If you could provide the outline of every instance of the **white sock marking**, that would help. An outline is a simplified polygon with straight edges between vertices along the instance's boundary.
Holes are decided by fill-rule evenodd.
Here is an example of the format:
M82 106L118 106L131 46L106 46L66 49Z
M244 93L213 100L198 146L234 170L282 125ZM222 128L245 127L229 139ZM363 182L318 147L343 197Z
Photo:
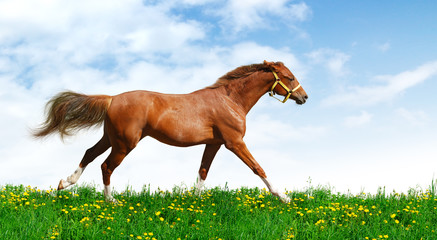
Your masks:
M111 189L110 185L105 185L104 188L104 192L105 200L108 202L113 202L116 200L112 197L111 193Z
M75 184L78 180L82 174L85 168L84 166L84 168L78 167L74 173L67 178L67 182L71 183L69 184L72 185L70 184Z
M59 187L60 186L62 187L61 189L65 188L76 183L82 174L85 168L86 167L80 168L82 167L78 167L74 173L68 177L67 176L67 180L65 180L61 179Z
M267 179L268 178L262 178L261 176L261 178L266 185L269 190L273 195L278 196L281 200L282 201L287 203L291 201L291 199L287 196L284 194L282 194L274 188L271 184Z
M201 195L202 190L204 185L205 180L202 179L200 175L200 173L197 179L196 189L195 194L200 195Z

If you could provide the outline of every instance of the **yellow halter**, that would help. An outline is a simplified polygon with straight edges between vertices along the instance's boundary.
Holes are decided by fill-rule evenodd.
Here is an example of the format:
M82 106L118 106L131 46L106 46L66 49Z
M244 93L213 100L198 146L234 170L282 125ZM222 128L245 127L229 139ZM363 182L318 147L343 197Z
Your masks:
M291 90L282 82L276 73L272 69L272 72L276 80L272 87L271 88L269 94L272 97L283 103L285 103L289 98L293 92L294 92L302 86L300 84ZM285 89L288 93L282 101L274 96L275 93L273 91L276 86L278 84Z

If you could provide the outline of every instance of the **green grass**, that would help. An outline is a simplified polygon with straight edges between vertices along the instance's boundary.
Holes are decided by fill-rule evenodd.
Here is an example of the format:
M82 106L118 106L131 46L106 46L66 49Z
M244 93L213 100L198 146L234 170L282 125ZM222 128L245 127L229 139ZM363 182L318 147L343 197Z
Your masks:
M119 204L106 203L101 192L96 191L93 187L75 187L65 191L41 190L29 187L8 185L0 188L0 239L192 239L437 239L437 200L434 182L428 191L410 191L406 194L380 192L376 195L364 194L356 195L333 193L328 189L311 187L301 192L286 192L293 200L288 204L284 204L265 190L249 189L230 190L217 188L204 191L200 197L194 194L194 190L183 190L176 188L171 192L151 192L146 189L140 192L125 191L114 195Z

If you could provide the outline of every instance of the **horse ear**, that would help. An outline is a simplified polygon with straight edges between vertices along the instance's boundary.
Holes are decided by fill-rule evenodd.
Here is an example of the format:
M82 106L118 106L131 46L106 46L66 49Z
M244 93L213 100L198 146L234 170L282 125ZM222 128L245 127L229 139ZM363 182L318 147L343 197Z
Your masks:
M268 66L271 70L276 71L278 71L280 64L280 62L269 62L265 60L264 61L264 65Z
M264 65L268 66L271 70L274 70L275 68L275 63L273 62L269 62L265 60L264 61Z
M274 62L269 62L265 60L264 61L263 63L265 64L263 65L270 66L274 65Z

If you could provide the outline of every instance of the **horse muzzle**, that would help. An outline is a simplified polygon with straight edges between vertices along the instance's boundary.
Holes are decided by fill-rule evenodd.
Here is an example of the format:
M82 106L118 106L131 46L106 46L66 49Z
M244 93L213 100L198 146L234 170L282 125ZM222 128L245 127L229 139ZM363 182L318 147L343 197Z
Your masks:
M299 93L299 95L295 100L296 103L300 105L304 104L308 98L308 97L307 95L301 96Z

